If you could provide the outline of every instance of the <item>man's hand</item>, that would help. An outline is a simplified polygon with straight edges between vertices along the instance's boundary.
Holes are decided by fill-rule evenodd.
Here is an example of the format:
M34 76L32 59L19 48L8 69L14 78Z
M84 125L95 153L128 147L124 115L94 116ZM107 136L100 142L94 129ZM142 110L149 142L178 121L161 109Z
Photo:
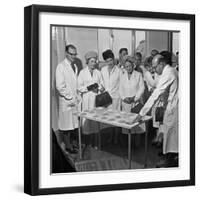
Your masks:
M141 99L136 96L134 99L135 104L136 103L140 101L140 100Z
M142 116L139 114L138 113L136 120L137 121L139 122L142 121Z

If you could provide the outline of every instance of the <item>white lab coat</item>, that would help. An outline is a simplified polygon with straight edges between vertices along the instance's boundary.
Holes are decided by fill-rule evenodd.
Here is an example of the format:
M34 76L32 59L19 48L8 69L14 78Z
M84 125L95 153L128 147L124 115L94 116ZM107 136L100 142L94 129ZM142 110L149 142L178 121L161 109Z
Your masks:
M95 106L95 98L97 94L92 91L87 91L87 86L92 85L90 84L98 83L99 87L99 89L101 89L103 85L102 77L100 71L96 69L93 70L93 74L92 76L90 72L88 66L85 67L85 68L81 70L79 75L78 78L78 89L82 96L82 110L90 110L94 108ZM83 133L85 134L89 134L96 133L99 131L97 122L91 121L92 120L83 119L82 123Z
M144 80L147 84L148 89L149 91L151 90L153 91L156 87L156 86L158 83L160 77L161 76L156 73L153 76L149 71L145 71L143 75L144 75ZM163 101L161 100L164 98L159 98L153 106L151 112L151 113L153 120L153 127L158 128L160 128L161 131L161 129L160 125L161 126L160 122L156 121L156 117L155 114L156 108L164 105Z
M161 75L155 90L154 91L140 112L140 115L143 116L149 111L158 99L163 92L168 92L167 104L165 114L164 112L163 129L163 153L165 154L169 152L172 152L177 153L178 151L178 74L177 70L172 67L168 65L166 65Z
M126 104L128 103L123 102L123 98L124 99L127 97L131 97L135 96L136 97L134 98L139 100L142 96L144 92L144 83L143 78L141 73L134 70L129 80L128 76L127 71L121 74L120 79L119 91L120 97L122 101L122 110L128 112L130 112L132 107L133 108L136 104L137 103ZM140 125L135 127L130 131L133 133L144 133L146 129L145 130L145 125L144 123ZM123 134L124 133L128 133L126 129L122 129Z
M73 70L69 61L66 58L57 66L56 71L56 89L58 90L59 96L59 111L58 122L58 126L60 130L73 130L78 127L78 121L77 117L73 114L77 107L72 105L72 103L77 103L77 73L78 71L76 67L76 74Z
M147 84L148 88L148 90L154 89L156 86L158 82L160 76L159 75L155 73L154 76L153 78L153 76L149 71L145 71L143 74L144 78L144 80Z
M120 110L120 104L119 87L120 76L122 72L122 71L116 64L112 69L110 73L109 74L108 67L109 66L105 66L101 69L102 79L103 77L103 82L106 92L107 90L112 98L112 105L108 106L112 109L116 110Z
M110 74L108 68L110 67L106 65L101 70L102 77L105 90L109 93L112 99L112 104L108 106L108 109L116 110L120 111L121 107L120 101L119 90L119 86L120 76L122 72L122 71L116 64L112 69L111 71ZM103 124L103 123L99 126L101 126L101 129L109 128L110 127L114 127L112 126L107 124Z

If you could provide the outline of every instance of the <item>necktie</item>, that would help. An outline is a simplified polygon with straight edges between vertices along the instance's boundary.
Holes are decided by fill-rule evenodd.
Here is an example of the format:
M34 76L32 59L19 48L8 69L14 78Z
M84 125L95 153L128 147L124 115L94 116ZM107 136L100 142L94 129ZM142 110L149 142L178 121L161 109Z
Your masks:
M71 65L71 66L74 72L75 73L76 73L75 66L72 62Z
M91 76L93 76L93 70L90 70Z

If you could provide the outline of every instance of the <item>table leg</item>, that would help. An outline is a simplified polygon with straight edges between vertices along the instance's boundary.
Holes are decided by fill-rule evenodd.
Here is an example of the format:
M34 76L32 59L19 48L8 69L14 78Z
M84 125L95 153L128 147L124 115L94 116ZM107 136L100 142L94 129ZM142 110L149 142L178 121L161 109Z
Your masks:
M131 169L131 129L129 129L128 138L128 157L129 169Z
M148 143L148 122L149 121L145 122L146 129L145 138L145 153L144 164L144 168L148 167L147 166L147 157Z
M78 117L78 130L79 144L79 156L81 160L82 158L82 147L81 144L82 146L81 141L81 119L82 118Z
M99 129L98 134L98 147L100 151L101 149L101 135L100 122L98 122L98 131Z

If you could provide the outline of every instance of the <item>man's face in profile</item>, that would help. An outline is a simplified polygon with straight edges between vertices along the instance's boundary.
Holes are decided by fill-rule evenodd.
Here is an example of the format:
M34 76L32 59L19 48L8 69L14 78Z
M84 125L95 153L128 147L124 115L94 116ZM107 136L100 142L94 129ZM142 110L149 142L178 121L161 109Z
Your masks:
M155 72L159 75L161 75L163 71L164 67L164 63L160 62L159 64L155 65L154 66Z

